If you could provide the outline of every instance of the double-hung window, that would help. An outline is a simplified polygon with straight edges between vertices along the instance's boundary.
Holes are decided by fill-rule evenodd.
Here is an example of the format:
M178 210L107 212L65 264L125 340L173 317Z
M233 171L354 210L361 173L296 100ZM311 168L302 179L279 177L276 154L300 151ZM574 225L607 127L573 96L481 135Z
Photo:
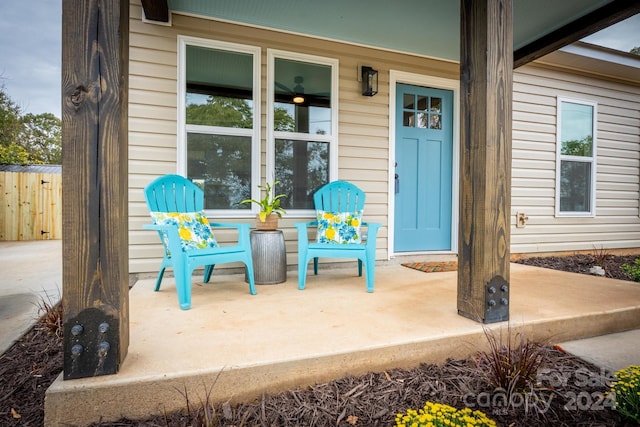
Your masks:
M282 206L288 210L313 210L313 193L325 184L337 178L337 98L338 60L273 50L268 50L267 155L267 181L280 181L275 189L277 194L285 194L286 198L282 199Z
M253 188L257 186L260 163L260 89L260 48L188 37L179 37L178 157L178 171L204 189L205 210L215 210L218 215L233 215L241 210L248 211L251 206L240 204L242 200L251 198Z
M557 107L557 158L556 181L556 215L561 216L595 216L596 153L596 138L595 125L597 118L597 104L593 102L558 98Z

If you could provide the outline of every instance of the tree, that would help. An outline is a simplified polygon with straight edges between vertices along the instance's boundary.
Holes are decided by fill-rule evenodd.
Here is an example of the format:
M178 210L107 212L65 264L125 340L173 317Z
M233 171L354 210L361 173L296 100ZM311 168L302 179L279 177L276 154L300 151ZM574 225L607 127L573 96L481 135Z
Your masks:
M23 126L18 139L20 145L25 148L30 155L30 159L32 163L48 164L61 164L61 120L50 113L46 113L35 115L30 113L23 116L21 119Z
M580 140L570 140L562 142L561 153L563 155L580 156L584 156L589 157L592 155L593 139L592 135L589 135Z
M61 164L61 120L50 113L46 113L35 115L30 113L23 115L20 108L10 98L5 91L4 86L0 86L0 164Z
M635 46L637 47L632 48L629 53L640 56L640 46Z
M191 104L187 106L186 111L187 123L191 124L202 125L250 129L253 123L253 113L251 105L244 99L211 95L207 100L206 104Z
M7 147L16 143L16 140L22 127L20 120L21 110L9 97L5 92L4 86L0 86L0 146Z
M18 145L14 144L6 145L0 145L0 164L21 164L19 165L29 164L29 153L22 147Z

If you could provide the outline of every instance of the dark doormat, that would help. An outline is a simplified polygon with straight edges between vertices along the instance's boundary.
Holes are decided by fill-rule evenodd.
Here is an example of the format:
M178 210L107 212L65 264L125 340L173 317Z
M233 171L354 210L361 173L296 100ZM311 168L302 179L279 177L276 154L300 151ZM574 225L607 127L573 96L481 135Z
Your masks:
M424 272L434 272L457 271L457 261L451 261L449 262L423 262L407 263L403 263L402 266L418 270Z

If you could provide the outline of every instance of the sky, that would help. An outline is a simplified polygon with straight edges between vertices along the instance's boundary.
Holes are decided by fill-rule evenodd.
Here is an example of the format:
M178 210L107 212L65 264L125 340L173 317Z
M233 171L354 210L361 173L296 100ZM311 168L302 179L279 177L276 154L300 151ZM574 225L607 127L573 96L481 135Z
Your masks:
M62 0L0 0L0 86L4 86L5 91L14 103L20 107L23 113L52 113L61 118L61 32Z
M8 95L21 109L23 113L51 113L61 118L61 16L62 0L0 0L0 85ZM584 41L627 52L634 47L640 46L640 14L588 37Z

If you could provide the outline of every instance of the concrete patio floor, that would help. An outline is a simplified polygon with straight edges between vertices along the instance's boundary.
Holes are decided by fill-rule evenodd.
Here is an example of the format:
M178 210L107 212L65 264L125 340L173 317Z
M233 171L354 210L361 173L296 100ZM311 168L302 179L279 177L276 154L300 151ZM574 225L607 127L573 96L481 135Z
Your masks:
M398 367L413 367L423 362L440 363L450 357L463 358L487 346L482 325L458 315L456 306L457 278L455 272L425 273L397 265L377 267L375 293L366 293L364 278L358 278L354 267L322 270L318 276L309 275L305 291L297 290L297 274L289 270L287 283L258 286L258 295L250 295L243 275L213 275L210 284L202 285L200 276L194 276L192 310L179 310L173 279L167 277L160 292L153 292L154 279L139 280L130 291L130 344L127 356L118 374L92 378L64 381L59 377L47 392L45 407L45 425L85 425L90 422L115 420L121 417L138 418L182 408L186 402L182 394L187 389L191 402L201 402L212 387L211 399L239 401L257 398L262 394L324 382L350 374L356 375ZM511 328L537 340L548 339L555 343L640 328L640 286L636 283L562 272L511 263L510 321L488 325L492 330Z

